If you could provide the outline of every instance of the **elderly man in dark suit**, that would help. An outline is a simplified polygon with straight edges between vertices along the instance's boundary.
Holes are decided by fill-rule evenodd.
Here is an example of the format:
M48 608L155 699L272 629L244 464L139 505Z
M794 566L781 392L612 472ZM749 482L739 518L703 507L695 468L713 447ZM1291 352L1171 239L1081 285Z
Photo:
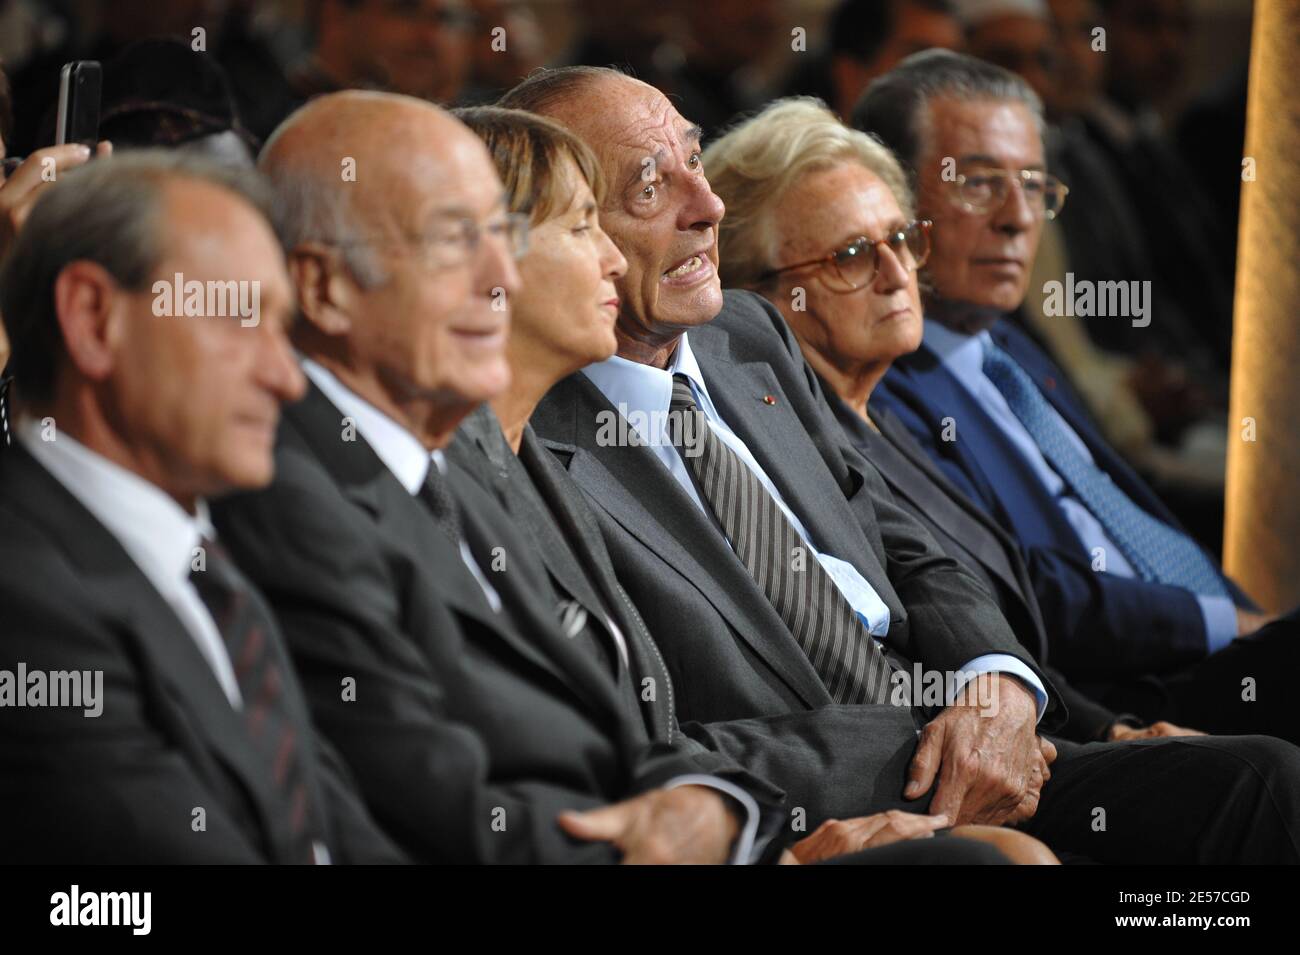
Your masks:
M916 185L918 214L934 220L924 335L919 349L893 363L871 400L899 417L949 478L1019 540L1045 620L1055 664L1080 685L1092 685L1102 700L1151 720L1166 720L1220 733L1264 732L1300 741L1300 723L1289 701L1289 681L1300 662L1295 643L1256 631L1269 620L1183 529L1156 495L1106 443L1060 369L1004 316L1023 301L1044 218L1060 207L1061 187L1044 169L1039 100L1018 76L968 57L938 51L917 55L871 86L855 112L855 124L892 147ZM1129 321L1127 315L1112 315L1095 321ZM953 175L943 174L948 157L954 160Z
M532 424L594 504L617 571L667 656L683 720L729 720L832 707L842 714L845 738L872 756L872 792L885 804L921 806L964 820L1016 822L1054 847L1109 860L1295 858L1296 807L1275 805L1276 841L1241 846L1257 830L1247 817L1223 812L1210 780L1292 776L1297 768L1294 748L1270 739L1161 741L1057 747L1037 733L1039 719L1063 719L1058 699L982 587L892 501L878 473L846 443L794 339L770 306L748 293L722 293L716 272L716 229L724 210L706 180L699 158L699 133L657 90L609 69L569 68L536 75L505 95L499 105L533 110L563 122L594 148L610 185L601 220L630 263L620 281L619 355L560 382L538 407ZM882 687L900 670L926 683L933 673L962 673L930 701L918 692L895 707ZM1126 820L1101 840L1089 835L1089 805ZM958 685L995 691L1000 702L991 716L954 692ZM1191 793L1176 819L1164 812L1172 791ZM1185 838L1193 830L1203 837L1193 848Z
M509 312L495 305L519 286L513 257L522 247L522 225L503 208L501 184L482 145L470 131L437 107L401 96L352 92L322 97L292 116L269 143L260 162L274 182L303 318L293 333L310 383L305 401L288 410L278 439L276 480L267 491L235 498L215 510L216 523L280 616L318 724L349 762L376 817L419 860L482 862L757 861L774 857L783 844L781 792L721 753L683 736L671 722L647 728L635 699L557 625L520 529L479 479L441 453L464 416L505 386L504 344ZM875 849L853 861L1002 859L987 846L947 839ZM355 162L355 182L338 178L344 160Z
M403 857L370 818L334 756L316 735L275 623L261 598L229 560L208 523L205 499L235 489L263 486L273 476L272 448L280 403L300 396L304 385L283 332L293 299L258 181L180 157L147 153L96 162L74 173L37 203L8 257L0 301L13 345L15 444L0 462L0 702L0 853L7 861L121 863L395 861ZM214 287L243 289L238 302L211 294ZM195 307L172 312L178 297Z

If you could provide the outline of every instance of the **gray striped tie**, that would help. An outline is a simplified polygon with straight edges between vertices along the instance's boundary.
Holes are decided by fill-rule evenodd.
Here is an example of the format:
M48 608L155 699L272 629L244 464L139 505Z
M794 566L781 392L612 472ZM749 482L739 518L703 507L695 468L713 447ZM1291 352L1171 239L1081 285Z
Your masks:
M672 437L737 555L771 602L811 662L833 699L841 703L888 703L890 665L856 613L759 479L737 454L713 433L695 402L688 378L675 374L670 418Z

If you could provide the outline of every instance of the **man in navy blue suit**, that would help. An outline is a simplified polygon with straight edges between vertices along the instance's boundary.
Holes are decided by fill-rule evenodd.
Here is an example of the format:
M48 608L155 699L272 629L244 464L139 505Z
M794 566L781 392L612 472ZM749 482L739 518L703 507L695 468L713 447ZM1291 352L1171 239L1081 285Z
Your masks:
M1041 102L1022 80L1005 70L959 54L927 50L873 83L854 110L853 123L891 146L913 179L919 215L933 220L923 343L918 351L896 362L870 400L894 410L951 479L1019 539L1049 633L1053 664L1115 708L1219 733L1265 732L1300 740L1300 717L1285 702L1300 661L1293 618L1275 626L1180 526L1160 500L1104 440L1062 371L1007 316L1023 303L1044 220L1061 211L1067 190L1044 167Z

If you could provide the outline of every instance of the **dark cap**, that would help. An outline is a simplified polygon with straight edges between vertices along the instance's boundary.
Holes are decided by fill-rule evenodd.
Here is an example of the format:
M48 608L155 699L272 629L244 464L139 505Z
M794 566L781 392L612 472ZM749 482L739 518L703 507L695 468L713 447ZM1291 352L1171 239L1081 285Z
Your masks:
M225 71L210 53L194 51L184 42L166 39L149 39L133 43L104 65L103 97L101 107L100 136L121 147L176 147L202 137L227 132L235 132L255 155L258 141L239 122L237 109Z

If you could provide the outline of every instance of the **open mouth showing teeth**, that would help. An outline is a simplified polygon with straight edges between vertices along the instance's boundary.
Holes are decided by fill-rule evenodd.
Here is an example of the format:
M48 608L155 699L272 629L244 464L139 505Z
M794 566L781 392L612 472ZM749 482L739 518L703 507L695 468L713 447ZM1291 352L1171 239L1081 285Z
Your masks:
M686 276L702 268L704 264L704 258L700 255L695 255L679 266L664 273L665 277L672 279Z

